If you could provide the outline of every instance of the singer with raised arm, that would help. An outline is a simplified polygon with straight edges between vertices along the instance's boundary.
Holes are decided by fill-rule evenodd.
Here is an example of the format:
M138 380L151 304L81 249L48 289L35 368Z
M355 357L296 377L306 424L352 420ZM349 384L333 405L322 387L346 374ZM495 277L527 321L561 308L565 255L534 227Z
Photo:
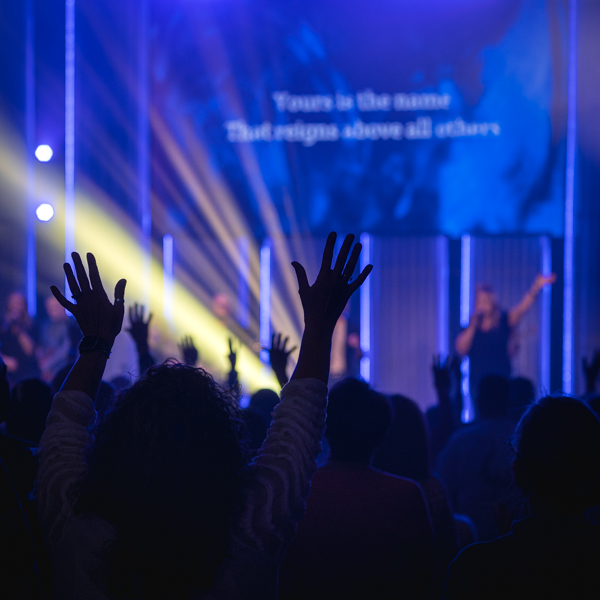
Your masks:
M470 388L472 394L476 394L481 380L488 375L499 375L509 378L511 374L511 366L509 350L509 341L512 333L530 307L533 305L543 287L553 284L557 276L553 273L548 275L538 274L530 288L517 305L507 311L502 310L492 287L488 284L481 284L476 287L475 306L468 326L456 337L455 348L461 356L468 356L470 360Z

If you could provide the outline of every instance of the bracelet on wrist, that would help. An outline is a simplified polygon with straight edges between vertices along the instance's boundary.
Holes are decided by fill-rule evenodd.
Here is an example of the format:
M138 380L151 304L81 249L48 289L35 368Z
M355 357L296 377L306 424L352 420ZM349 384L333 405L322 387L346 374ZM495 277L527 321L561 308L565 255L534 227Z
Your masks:
M99 352L105 355L107 359L111 356L112 344L109 344L96 334L95 336L84 336L81 341L78 348L80 354L86 354L95 352Z

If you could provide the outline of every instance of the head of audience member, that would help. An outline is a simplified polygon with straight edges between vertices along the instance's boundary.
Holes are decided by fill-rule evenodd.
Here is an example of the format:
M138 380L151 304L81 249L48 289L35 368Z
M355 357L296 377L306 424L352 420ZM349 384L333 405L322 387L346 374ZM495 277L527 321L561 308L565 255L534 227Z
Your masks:
M271 414L280 401L279 395L274 391L270 389L260 389L251 396L248 408L261 416L266 421L267 427L271 421Z
M65 310L56 299L54 296L49 296L45 299L44 304L45 310L49 321L53 322L57 322L69 319L65 312Z
M87 472L73 498L76 512L94 514L111 523L117 532L117 539L108 556L110 568L109 579L112 592L116 597L139 598L148 596L150 590L170 589L171 597L188 597L191 588L208 589L227 552L231 519L238 506L247 461L242 441L244 432L236 401L215 382L204 370L178 363L167 363L151 367L136 383L115 397L109 410L99 414L92 430L92 442L86 453Z
M507 418L510 404L510 383L508 379L499 375L488 375L481 380L479 386L476 404L476 409L477 417L481 419L500 418Z
M326 435L328 439L331 451L331 459L337 462L341 462L361 464L370 464L373 453L384 441L386 433L392 423L392 412L389 404L385 396L371 389L367 383L350 378L342 381L333 387L329 394L326 427Z
M38 445L46 425L46 420L52 404L52 392L50 386L38 379L27 379L16 384L12 390L10 413L7 423L9 434L28 441Z
M587 509L600 503L600 420L585 403L572 397L554 397L548 396L532 404L517 426L513 440L515 455L513 466L516 482L528 499L532 515L554 517L583 515Z
M280 400L279 396L272 390L268 389L261 389L251 396L250 402L247 409L242 412L242 417L245 424L249 440L249 446L252 451L258 450L261 446L265 439L272 419L271 414Z
M394 395L388 398L391 405L393 418L391 426L388 430L383 443L375 452L373 459L373 466L387 472L419 481L427 479L430 475L430 464L428 434L424 416L417 404L413 400L401 395Z
M5 323L8 325L15 323L19 325L28 327L30 325L31 321L27 311L27 302L25 296L19 292L12 292L8 297L6 302Z
M535 388L531 380L523 377L517 377L510 380L510 402L508 415L512 420L517 421L520 419L529 406L535 399Z
M485 283L477 284L475 295L474 312L483 316L491 316L499 310L499 304L493 287L489 284Z

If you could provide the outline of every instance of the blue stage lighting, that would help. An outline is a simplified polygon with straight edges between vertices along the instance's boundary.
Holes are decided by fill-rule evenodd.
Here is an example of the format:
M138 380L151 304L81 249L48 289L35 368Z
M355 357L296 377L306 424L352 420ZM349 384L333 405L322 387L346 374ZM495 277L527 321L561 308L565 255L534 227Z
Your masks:
M50 161L53 155L53 150L49 145L43 144L37 147L35 151L35 155L37 159L41 162L46 162Z
M41 221L46 222L52 219L54 215L54 211L53 206L47 203L43 203L38 206L36 210L36 214L37 218Z

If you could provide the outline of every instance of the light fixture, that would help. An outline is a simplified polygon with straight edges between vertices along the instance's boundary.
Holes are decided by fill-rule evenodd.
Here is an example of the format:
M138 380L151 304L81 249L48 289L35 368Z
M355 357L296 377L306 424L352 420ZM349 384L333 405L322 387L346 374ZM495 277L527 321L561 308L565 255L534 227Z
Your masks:
M49 145L43 144L37 147L35 151L35 155L37 159L41 162L46 162L50 161L53 155L53 150Z
M42 203L37 207L36 211L36 215L39 220L45 222L51 220L54 215L54 210L51 204L46 203Z

